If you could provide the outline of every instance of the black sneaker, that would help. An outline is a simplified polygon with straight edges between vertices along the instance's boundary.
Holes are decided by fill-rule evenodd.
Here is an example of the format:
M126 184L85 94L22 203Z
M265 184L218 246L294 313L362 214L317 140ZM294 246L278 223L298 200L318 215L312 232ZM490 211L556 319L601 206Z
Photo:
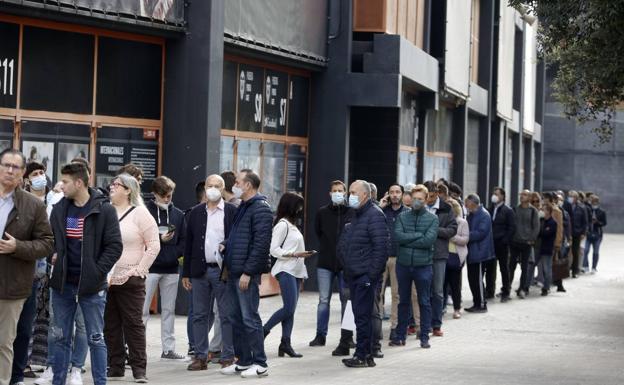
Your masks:
M364 368L369 367L368 360L364 359L366 360L361 359L356 356L353 356L355 357L344 359L342 360L343 364L348 367L355 368Z
M548 291L549 290L543 289L542 288L541 295L542 296L547 296L549 294Z
M325 346L326 342L326 337L321 335L316 335L314 339L309 343L309 346L313 347L316 346Z
M372 352L371 356L374 358L376 358L380 359L384 358L384 355L381 349L374 349Z
M396 339L395 341L394 339L389 342L388 346L393 347L405 346L405 340L400 340Z
M192 357L195 355L195 351L193 347L189 347L187 354L187 356Z
M463 310L467 311L465 312L474 313L486 313L487 311L487 307L478 307L474 306Z
M339 344L333 352L332 350L332 356L349 356L350 354L350 348L345 346L341 344Z
M512 298L508 295L502 295L501 298L500 302L503 303L505 303L511 300Z
M428 341L421 341L421 345L420 343L421 348L425 349L429 349L431 347Z
M565 288L562 286L557 288L557 292L565 292L563 293L567 292Z
M352 349L356 348L356 344L354 340L352 339L354 338L351 338L348 343L349 344L349 348Z
M376 365L376 364L372 356L368 356L366 359L366 360L368 367L375 367Z

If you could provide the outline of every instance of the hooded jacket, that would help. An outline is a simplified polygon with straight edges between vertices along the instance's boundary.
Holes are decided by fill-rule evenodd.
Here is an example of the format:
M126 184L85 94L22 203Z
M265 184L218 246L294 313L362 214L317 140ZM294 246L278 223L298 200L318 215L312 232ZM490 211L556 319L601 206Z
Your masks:
M171 240L167 242L163 242L161 237L160 244L161 248L159 253L149 270L150 273L161 274L177 274L179 267L178 259L184 255L184 249L185 245L186 233L184 213L171 203L166 210L160 209L152 199L146 203L146 207L156 222L158 226L164 226L171 225L175 226L174 235Z
M80 276L78 287L78 295L91 295L107 288L107 275L121 256L123 247L116 210L108 202L108 198L93 189L89 188L90 199L88 203L89 211L84 220L83 228ZM67 278L68 264L66 234L66 221L69 202L68 198L62 198L53 208L50 220L54 236L57 257L50 280L50 287L62 292Z

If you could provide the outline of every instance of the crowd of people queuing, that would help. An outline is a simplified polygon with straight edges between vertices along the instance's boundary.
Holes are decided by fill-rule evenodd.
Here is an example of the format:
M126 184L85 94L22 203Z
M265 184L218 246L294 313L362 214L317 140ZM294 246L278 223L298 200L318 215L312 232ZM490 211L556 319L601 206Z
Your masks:
M282 195L274 214L266 197L260 194L261 180L251 169L212 175L196 185L197 205L183 212L172 203L176 185L170 178L161 175L152 182L150 197L144 201L141 193L142 169L128 163L105 188L92 188L92 170L87 160L78 157L60 169L61 180L52 187L42 164L27 161L20 151L9 149L0 153L0 307L0 385L22 385L25 376L36 377L36 385L81 385L88 350L94 384L125 379L128 366L136 383L147 383L146 331L153 295L160 292L162 360L183 360L190 355L189 371L207 370L209 362L219 362L221 374L261 377L269 374L263 340L281 323L281 340L277 356L302 357L292 346L291 338L302 281L308 278L307 268L315 266L319 295L316 333L309 346L326 346L333 287L338 284L342 316L351 305L356 331L341 328L338 346L331 352L348 367L375 367L375 359L382 358L384 299L389 280L391 293L389 347L405 347L408 335L416 335L422 348L431 348L430 337L442 337L447 303L452 302L454 320L462 317L463 312L485 313L488 301L509 302L518 264L521 272L515 295L521 300L540 287L542 296L547 296L553 287L564 293L563 278L596 272L606 215L596 194L571 191L537 192L521 191L518 206L510 207L505 189L494 187L489 204L475 194L464 195L460 186L444 179L409 185L393 184L381 195L373 183L357 179L348 186L342 181L329 182L328 203L315 213L313 231L319 242L319 251L307 249L301 227L305 198L291 191ZM264 324L259 312L261 274L270 272L278 281L283 305ZM179 279L188 293L188 354L176 352L175 311ZM466 265L473 306L462 308L462 275ZM29 367L36 364L46 368L39 377ZM503 284L498 293L496 287L498 273Z

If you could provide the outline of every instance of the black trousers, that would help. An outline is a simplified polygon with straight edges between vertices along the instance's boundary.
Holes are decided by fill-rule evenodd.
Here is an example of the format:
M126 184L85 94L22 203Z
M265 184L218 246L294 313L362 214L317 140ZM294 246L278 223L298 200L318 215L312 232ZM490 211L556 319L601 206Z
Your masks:
M483 278L482 263L473 263L468 265L468 279L470 288L473 298L473 303L475 307L481 308L486 306L486 300L484 296L484 287Z
M581 236L579 235L577 236L573 236L572 239L572 243L571 247L572 255L573 256L571 270L574 275L578 274L578 270L580 254L580 250Z
M528 278L531 253L533 246L526 244L512 244L510 247L509 278L510 286L513 281L517 265L521 264L521 275L518 289L528 292L530 284L530 279Z
M503 296L509 296L511 290L509 264L509 244L495 243L495 252L496 258L490 261L486 262L487 266L485 266L486 284L486 294L490 297L495 294L496 286L496 279L497 275L496 268L497 260L499 267L501 276L502 284L501 292Z
M461 309L461 290L462 272L462 268L458 269L450 268L449 269L448 264L445 273L445 293L450 291L453 303L453 307L456 311Z

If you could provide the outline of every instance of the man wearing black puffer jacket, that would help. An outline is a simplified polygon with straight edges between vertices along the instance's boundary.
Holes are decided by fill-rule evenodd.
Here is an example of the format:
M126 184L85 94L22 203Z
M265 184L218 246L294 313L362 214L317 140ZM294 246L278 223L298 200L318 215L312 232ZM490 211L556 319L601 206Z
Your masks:
M51 214L50 222L54 234L56 257L50 279L51 299L56 327L51 331L56 339L57 352L53 367L54 376L53 385L65 384L68 371L75 314L77 306L81 308L84 318L92 365L92 377L95 385L106 385L107 348L104 339L103 329L104 323L104 309L106 302L107 275L120 257L123 249L118 219L116 211L102 194L88 187L89 175L86 166L80 163L70 163L61 169L62 188L65 197L55 204Z
M176 354L175 349L175 305L178 291L179 273L179 264L178 260L184 253L185 238L184 213L173 205L172 198L176 184L169 178L161 175L152 182L152 190L155 199L147 202L146 206L150 213L156 221L159 229L161 249L156 259L150 268L146 283L146 295L143 310L143 322L146 327L149 319L149 312L152 299L158 288L160 293L161 313L161 319L162 359L184 359L186 355Z
M337 252L343 267L345 280L349 286L356 326L356 349L353 357L342 361L347 367L374 367L375 363L372 354L373 331L371 319L373 310L375 295L392 246L391 240L385 216L380 208L372 202L370 186L366 181L359 180L352 183L349 190L349 206L356 210L350 223L346 224L339 241Z
M264 196L258 194L261 179L251 171L241 171L238 175L233 190L235 197L243 200L239 207L223 251L225 255L224 259L226 286L226 294L230 299L232 306L228 314L228 320L232 325L234 333L234 344L238 358L237 363L221 370L222 374L235 374L240 373L243 378L268 376L268 370L264 348L264 338L262 321L258 313L259 301L259 287L261 275L270 271L270 259L269 252L272 233L272 225L273 217L271 209Z

